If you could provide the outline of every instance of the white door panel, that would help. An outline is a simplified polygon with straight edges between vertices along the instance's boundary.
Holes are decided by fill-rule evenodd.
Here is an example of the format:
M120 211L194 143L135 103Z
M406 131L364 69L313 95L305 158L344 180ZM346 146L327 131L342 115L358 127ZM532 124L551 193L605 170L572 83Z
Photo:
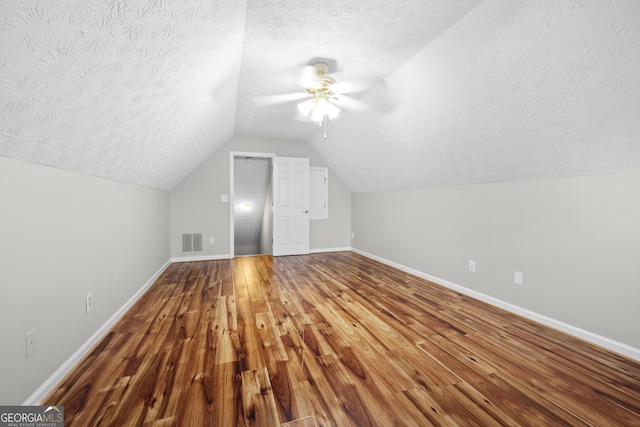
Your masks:
M274 162L274 234L273 255L283 255L309 254L309 158L275 157Z

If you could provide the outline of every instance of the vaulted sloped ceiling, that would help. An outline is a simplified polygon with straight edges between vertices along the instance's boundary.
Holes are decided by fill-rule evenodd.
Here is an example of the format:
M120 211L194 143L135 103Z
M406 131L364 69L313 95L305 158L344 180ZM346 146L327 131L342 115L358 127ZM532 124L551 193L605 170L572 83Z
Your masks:
M311 144L352 191L363 191L640 170L640 2L633 0L600 1L426 0L250 0L246 1L204 0L173 1L159 0L3 0L0 4L0 155L21 159L88 174L170 190L233 135L294 139ZM388 102L385 109L359 113L346 111L327 125L327 139L313 122L297 120L295 102L259 108L251 100L257 96L300 91L294 70L316 58L323 58L345 79L376 75L386 79ZM360 98L376 106L380 93L364 93Z
M640 170L640 1L485 1L392 73L386 80L398 99L396 109L386 114L346 115L332 124L326 141L319 134L313 137L312 144L353 191L361 191L623 172ZM365 173L359 165L371 165Z

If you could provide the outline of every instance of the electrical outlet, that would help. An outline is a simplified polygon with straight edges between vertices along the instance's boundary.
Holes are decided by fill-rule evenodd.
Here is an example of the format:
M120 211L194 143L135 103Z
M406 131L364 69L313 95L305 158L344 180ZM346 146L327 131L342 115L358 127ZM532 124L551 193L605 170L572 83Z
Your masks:
M26 350L26 354L25 356L27 357L34 353L36 349L36 330L34 329L26 333L25 338Z
M522 272L514 271L514 284L518 286L523 286L523 274Z
M214 245L215 244L215 240L214 237L210 237L209 242L210 245Z
M116 289L116 291L119 287L119 276L115 276L114 281L114 289Z
M351 239L355 239L355 232L352 232L351 235Z
M86 297L86 313L89 313L93 308L93 295L92 293L88 293Z
M476 265L475 261L471 260L469 260L468 263L468 271L471 272L475 273L476 269Z
M221 202L223 202L228 203L229 201L229 195L227 194L222 194L221 197Z

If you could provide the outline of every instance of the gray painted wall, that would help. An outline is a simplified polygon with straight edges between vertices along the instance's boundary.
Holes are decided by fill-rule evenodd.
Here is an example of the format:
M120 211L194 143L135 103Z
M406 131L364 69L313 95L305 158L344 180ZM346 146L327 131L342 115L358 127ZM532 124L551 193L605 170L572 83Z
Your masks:
M636 348L640 348L640 267L640 173L623 174L403 190L352 194L352 226L355 236L352 246L360 250L596 334ZM524 273L523 287L513 285L514 269ZM468 272L468 260L476 261L476 273Z
M355 248L635 348L640 348L637 326L640 322L640 271L637 267L640 254L640 173L567 178L351 194L329 168L329 220L311 221L311 249ZM260 152L311 158L311 166L326 166L309 146L301 142L234 137L169 193L164 191L67 172L0 156L0 404L21 404L171 257L180 258L180 233L204 232L204 256L229 254L229 204L220 201L220 195L229 193L229 151ZM36 352L26 359L24 333L36 328L38 341ZM85 295L93 291L95 306L91 313L85 313ZM524 272L524 287L513 286L513 270ZM468 260L476 261L477 273L467 272ZM119 289L114 289L114 277L119 275ZM208 245L209 235L216 237L215 245Z
M227 256L230 252L230 220L229 203L221 202L221 194L230 194L230 152L274 153L279 156L298 157L309 157L311 166L326 166L315 151L304 142L287 140L270 140L242 137L234 137L203 162L199 167L172 190L170 194L171 206L171 253L173 258L200 256ZM351 193L329 169L329 220L310 221L310 250L341 248L350 248L351 208ZM190 254L181 253L180 237L182 233L198 233L203 232L203 252ZM215 237L215 245L209 245L209 237Z
M69 172L7 158L0 158L0 405L21 404L169 260L169 197L168 192ZM25 334L35 328L37 332L37 350L25 358ZM90 291L94 297L94 309L89 313L85 313L85 297ZM115 290L114 279L119 276L119 288Z

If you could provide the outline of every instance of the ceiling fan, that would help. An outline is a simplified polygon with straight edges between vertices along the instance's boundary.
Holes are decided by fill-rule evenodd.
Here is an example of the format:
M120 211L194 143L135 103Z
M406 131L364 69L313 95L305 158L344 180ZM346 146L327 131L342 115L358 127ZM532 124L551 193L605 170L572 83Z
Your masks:
M307 118L320 124L334 118L343 110L366 111L373 109L372 105L359 99L345 94L363 93L384 82L380 77L362 77L357 82L347 81L336 82L333 76L328 74L329 66L327 62L319 61L310 66L303 67L299 83L304 88L305 92L288 93L255 97L253 100L256 105L261 107L295 101L303 101L298 106L299 111Z

